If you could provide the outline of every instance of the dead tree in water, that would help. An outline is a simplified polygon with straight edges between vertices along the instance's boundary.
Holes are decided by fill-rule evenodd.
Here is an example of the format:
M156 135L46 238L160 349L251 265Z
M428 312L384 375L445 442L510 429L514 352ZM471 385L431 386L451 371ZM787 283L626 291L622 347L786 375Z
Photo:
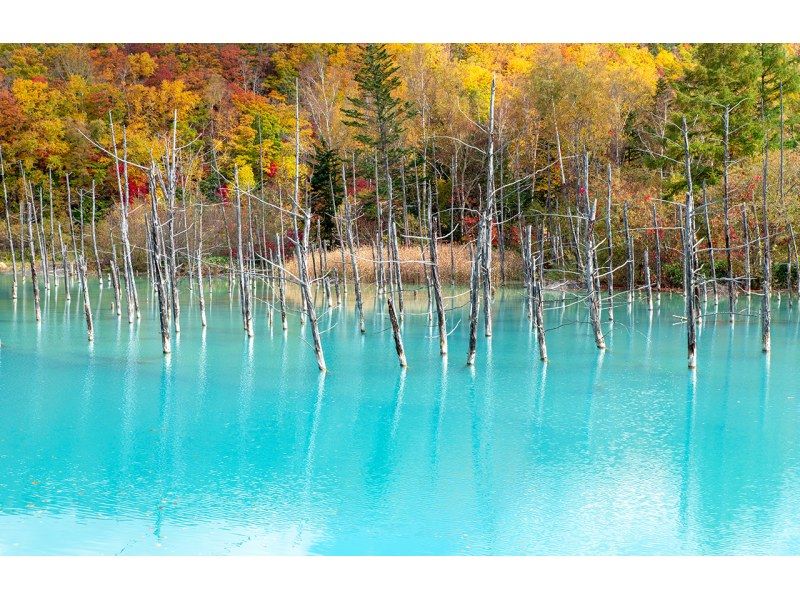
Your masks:
M536 333L540 358L543 362L548 360L544 327L543 322L543 300L541 284L536 259L533 255L532 242L532 226L527 224L525 234L524 249L525 261L529 279L529 295L528 300L529 310L532 315L533 326Z
M752 276L751 253L751 245L750 232L747 213L747 208L745 204L741 204L741 208L743 232L743 242L745 251L744 268L744 273L745 291L747 295L750 295L752 288Z
M10 221L10 216L5 175L4 164L2 154L2 147L0 147L0 177L2 183L6 226L12 260L13 276L12 283L11 298L16 300L17 296L18 279L17 268L17 263L12 232Z
M596 200L590 204L589 191L589 153L584 151L583 160L583 174L584 182L583 187L584 233L585 254L584 259L584 274L590 319L597 349L605 349L605 343L601 328L600 297L596 283L597 259L594 230L596 219Z
M207 325L205 299L203 274L202 267L202 226L203 222L202 205L201 203L199 214L199 221L197 245L197 260L196 265L197 271L198 293L198 304L201 320L201 325L204 329Z
M705 181L703 184L703 199L704 215L707 241L710 257L711 276L714 302L715 308L719 302L718 298L716 272L716 265L711 227L708 208L708 202Z
M69 282L68 252L67 247L63 240L62 228L59 221L58 229L59 237L59 242L61 250L63 272L65 291L65 302L71 302L71 294Z
M726 274L730 316L729 319L732 324L734 322L735 308L735 297L732 258L731 239L731 228L729 210L730 206L729 191L729 183L728 176L730 159L729 144L729 125L730 107L726 105L724 110L723 123L724 134L723 141L723 177L722 182L724 223L723 221L727 271Z
M607 272L607 277L608 312L608 317L609 321L613 321L614 317L613 294L614 294L613 259L612 226L611 214L612 204L612 169L609 161L607 169L607 185L608 189L606 211L606 237L608 257Z
M37 322L41 322L40 293L37 278L36 263L36 255L34 245L33 229L34 209L33 198L29 198L28 211L27 217L30 268L31 270L31 278L34 298L35 314L35 318Z
M494 182L494 122L495 78L493 77L491 86L489 112L489 121L487 131L487 167L486 188L480 209L476 239L470 279L470 326L467 361L468 366L474 366L477 341L477 330L479 303L479 285L482 286L484 306L485 328L486 337L492 335L491 311L491 247Z
M623 212L624 232L626 241L627 263L627 272L628 284L627 301L630 305L633 302L635 286L635 273L634 252L633 241L630 229L628 215L628 203L624 201L623 208Z
M653 311L653 298L651 280L651 276L649 262L649 255L648 248L644 248L643 260L644 278L646 290L648 306L648 311Z
M254 336L252 320L252 314L250 300L250 291L249 276L244 263L244 254L242 232L242 210L241 191L239 186L238 173L238 167L235 172L236 202L237 246L238 270L241 311L243 319L243 327L249 337Z
M342 166L342 175L345 194L344 204L345 214L345 223L348 248L350 255L354 283L356 307L359 319L359 329L362 334L365 333L365 329L363 307L363 302L359 269L354 243L353 232L353 223L352 206L347 191L347 182L344 163Z
M120 203L120 231L122 246L123 271L125 280L126 304L129 324L133 323L134 313L138 319L140 313L138 295L133 274L128 225L129 189L128 181L127 140L125 129L123 127L123 155L120 159L117 147L114 124L110 111L109 113L110 131Z
M276 244L278 256L279 273L278 274L278 287L279 303L281 314L282 328L284 331L288 328L286 308L286 295L285 272L284 246L282 237L276 235Z
M324 373L327 369L318 324L316 311L310 287L307 258L309 241L311 230L311 212L310 208L303 209L304 224L302 240L299 236L299 232L297 224L297 217L301 212L299 197L300 158L299 90L296 80L295 85L296 90L295 115L295 168L293 202L293 206L295 233L295 243L297 251L301 292L306 313L311 324L313 344L319 370Z
M656 212L655 203L651 204L654 233L655 240L656 262L656 289L659 294L662 288L662 258L660 230ZM656 297L660 302L660 294Z
M92 213L91 230L95 262L100 288L104 287L102 272L97 244L96 227L96 205L95 182L96 181L92 180Z
M49 291L50 287L48 261L44 230L44 217L42 191L41 187L39 187L39 211L36 223L37 236L39 241L40 257L40 262L43 274L45 292Z
M87 281L87 268L85 256L81 254L78 266L79 274L81 281L81 287L82 291L84 312L87 329L87 337L90 344L94 339L94 333L93 320L90 300Z
M157 208L156 180L158 175L156 164L152 161L148 179L151 201L150 228L151 248L154 252L152 265L154 281L157 293L163 353L168 355L171 351L170 340L169 302L166 279L164 250L162 236L159 230L161 226Z
M481 257L481 274L483 286L483 304L485 331L485 336L492 336L491 281L492 238L493 228L494 198L494 116L495 94L495 79L493 75L490 94L489 119L487 133L487 169L485 203L482 216L484 234L482 238L483 243L479 250Z
M684 282L686 310L685 314L687 329L688 368L696 368L696 309L694 304L695 300L695 274L694 269L695 259L694 254L695 250L694 241L695 236L693 226L694 221L693 214L694 210L693 191L691 172L691 160L689 150L688 129L685 117L682 118L682 128L684 147L685 172L687 187L684 214L683 252L684 262Z
M771 340L771 257L771 246L767 207L767 194L768 186L767 182L768 170L768 144L765 136L763 157L762 182L763 254L762 261L763 268L762 285L763 296L761 310L762 352L770 352Z
M114 296L115 311L117 316L121 317L121 290L119 278L119 268L116 247L112 234L111 240L112 248L112 255L110 263L111 282Z
M398 357L399 363L402 368L407 368L407 363L400 328L394 306L391 293L387 294L387 300L388 312L392 329L396 352Z
M438 218L433 215L432 205L433 203L432 198L429 194L428 211L429 251L431 259L430 266L430 276L433 286L433 295L435 300L437 316L439 339L440 353L443 357L448 352L446 322L439 272L437 242Z

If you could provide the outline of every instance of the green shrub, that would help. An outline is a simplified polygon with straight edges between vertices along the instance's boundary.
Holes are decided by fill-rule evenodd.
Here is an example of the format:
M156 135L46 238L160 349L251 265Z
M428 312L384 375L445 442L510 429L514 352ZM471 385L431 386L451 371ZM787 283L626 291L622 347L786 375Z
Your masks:
M683 268L681 263L668 263L663 266L662 271L662 276L668 287L676 288L683 286Z

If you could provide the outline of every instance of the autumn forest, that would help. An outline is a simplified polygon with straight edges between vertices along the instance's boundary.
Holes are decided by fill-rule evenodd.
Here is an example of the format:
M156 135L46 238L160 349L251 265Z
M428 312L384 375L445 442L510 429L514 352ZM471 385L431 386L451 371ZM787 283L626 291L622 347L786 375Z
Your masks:
M252 302L258 294L286 325L287 300L295 291L311 329L319 369L326 368L316 311L339 302L350 287L364 332L362 285L372 285L386 300L400 366L407 365L402 342L403 296L412 290L427 295L430 321L438 327L440 351L448 353L445 297L457 284L470 287L462 298L471 311L468 364L474 363L478 331L491 336L491 302L498 287L522 285L542 358L546 360L545 293L569 294L587 305L597 348L605 347L601 322L614 316L614 307L641 295L651 306L663 289L685 294L690 367L694 367L693 325L706 309L735 318L738 295L784 293L797 302L800 159L800 47L786 44L219 44L33 44L0 46L0 151L2 155L4 229L0 236L1 267L14 273L14 291L31 275L35 290L76 276L82 290L93 276L114 289L116 311L133 321L140 313L134 275L146 274L158 296L164 352L170 352L170 334L180 333L179 279L203 297L203 280L216 275L239 290L244 330L253 335ZM769 350L769 301L761 317L764 351ZM86 306L87 329L92 339L91 305Z

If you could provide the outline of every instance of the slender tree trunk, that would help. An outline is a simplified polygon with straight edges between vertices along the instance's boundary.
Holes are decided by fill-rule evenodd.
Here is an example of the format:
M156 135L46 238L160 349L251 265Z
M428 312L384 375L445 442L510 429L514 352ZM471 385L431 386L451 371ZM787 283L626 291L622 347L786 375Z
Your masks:
M588 153L584 152L582 161L584 182L583 187L583 208L585 216L584 241L585 245L584 274L590 318L596 345L598 349L605 349L605 343L601 327L600 298L596 283L596 266L597 262L594 229L596 218L596 200L590 205L589 190L589 160Z
M693 216L694 208L691 169L691 160L689 151L688 130L685 116L682 121L682 128L684 147L685 172L688 190L687 189L684 216L684 240L683 244L684 254L684 280L686 311L688 362L688 367L693 370L696 366L696 315L694 303L695 299L694 254L694 245Z
M723 120L724 137L723 144L723 195L724 233L727 273L727 286L729 306L729 321L733 324L735 313L735 296L733 270L732 260L730 215L729 182L728 178L730 158L729 145L729 121L730 107L725 105Z
M166 280L165 264L163 244L159 233L160 223L157 208L156 180L157 176L155 163L151 163L149 178L151 215L150 220L150 226L151 246L154 252L153 261L153 271L158 300L163 354L169 354L171 350L170 342L169 301Z
M741 208L745 255L744 263L745 291L747 295L750 295L752 288L751 246L750 231L749 227L746 204L742 204Z
M403 343L402 336L391 293L387 293L387 299L388 311L394 339L395 347L399 362L400 368L407 368L407 363Z
M92 184L92 213L91 230L96 269L99 281L100 288L103 288L104 284L97 243L96 228L96 203L95 182L93 179Z
M90 343L94 341L94 332L92 312L87 281L87 268L85 256L81 254L78 268L81 281L81 287L82 291L84 312L87 329L87 338Z
M436 232L438 228L438 218L433 215L432 201L429 201L428 206L429 252L431 257L430 276L433 286L433 291L436 307L439 337L440 353L443 357L448 353L446 321L439 272L437 241Z
M627 261L627 271L628 287L627 300L630 305L633 301L635 288L635 273L634 252L633 241L630 229L628 215L628 203L624 201L623 208L623 217L626 241Z
M643 262L645 284L647 296L648 307L649 311L653 311L653 298L651 280L651 275L649 261L649 255L648 248L645 248L643 256L644 264Z
M607 184L608 190L607 194L606 217L606 236L608 256L607 263L608 272L606 276L607 280L607 291L609 308L608 309L608 317L609 321L614 321L614 279L612 229L612 168L609 161L607 168Z
M62 262L65 292L65 302L71 302L71 292L69 282L68 250L66 245L63 240L62 228L60 222L58 226L59 238L59 242L61 249Z
M651 204L655 242L656 260L656 289L659 295L662 289L662 266L661 233L656 211L655 204ZM660 294L658 297L660 301Z
M33 227L34 211L33 201L31 197L28 212L28 232L29 254L31 277L34 298L35 314L35 318L37 322L41 322L40 293L37 278L36 263L35 265L36 257L34 245Z
M483 223L484 231L483 246L480 250L483 288L483 304L485 336L492 337L492 311L491 304L492 294L491 289L492 285L491 278L492 244L494 201L494 114L495 92L495 80L493 76L490 93L489 122L487 132L487 158L486 201L484 206Z
M17 299L18 277L18 272L16 255L10 220L10 215L4 166L2 154L2 147L0 147L0 179L2 183L6 226L12 260L13 277L12 282L11 299Z
M354 244L353 233L353 226L352 205L347 195L345 186L345 214L346 222L347 242L350 255L353 277L355 294L356 308L359 320L359 330L363 335L365 332L363 306L363 302L360 277L359 268ZM347 180L344 177L345 173L343 164L343 180Z

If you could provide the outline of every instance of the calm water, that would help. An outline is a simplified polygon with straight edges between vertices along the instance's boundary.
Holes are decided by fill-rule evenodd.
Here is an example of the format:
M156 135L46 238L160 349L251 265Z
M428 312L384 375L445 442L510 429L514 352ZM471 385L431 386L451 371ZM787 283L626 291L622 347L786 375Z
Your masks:
M43 301L43 323L35 325L29 282L14 305L9 298L10 278L0 278L0 554L667 554L800 553L800 344L800 310L775 303L772 356L761 355L758 319L740 319L732 329L725 316L705 319L700 333L698 371L694 377L685 367L685 331L672 315L683 312L681 296L665 296L651 319L643 304L618 308L604 355L593 347L582 305L547 311L548 341L551 363L540 364L518 292L506 291L495 303L495 335L489 342L481 335L476 369L464 368L467 327L463 320L450 337L450 361L444 366L424 315L406 317L405 341L410 367L405 375L397 368L389 325L369 302L367 336L358 335L353 310L335 310L321 318L330 373L319 377L310 347L300 338L299 319L293 314L287 335L267 329L265 304L258 304L255 339L243 338L237 301L219 281L210 302L208 331L203 333L188 290L184 290L182 331L169 360L160 355L156 313L148 305L133 328L110 312L111 292L91 281L97 340L89 348L76 287L71 305L63 302L63 288ZM467 313L455 309L450 316L451 327ZM410 311L424 312L424 304L409 300Z

